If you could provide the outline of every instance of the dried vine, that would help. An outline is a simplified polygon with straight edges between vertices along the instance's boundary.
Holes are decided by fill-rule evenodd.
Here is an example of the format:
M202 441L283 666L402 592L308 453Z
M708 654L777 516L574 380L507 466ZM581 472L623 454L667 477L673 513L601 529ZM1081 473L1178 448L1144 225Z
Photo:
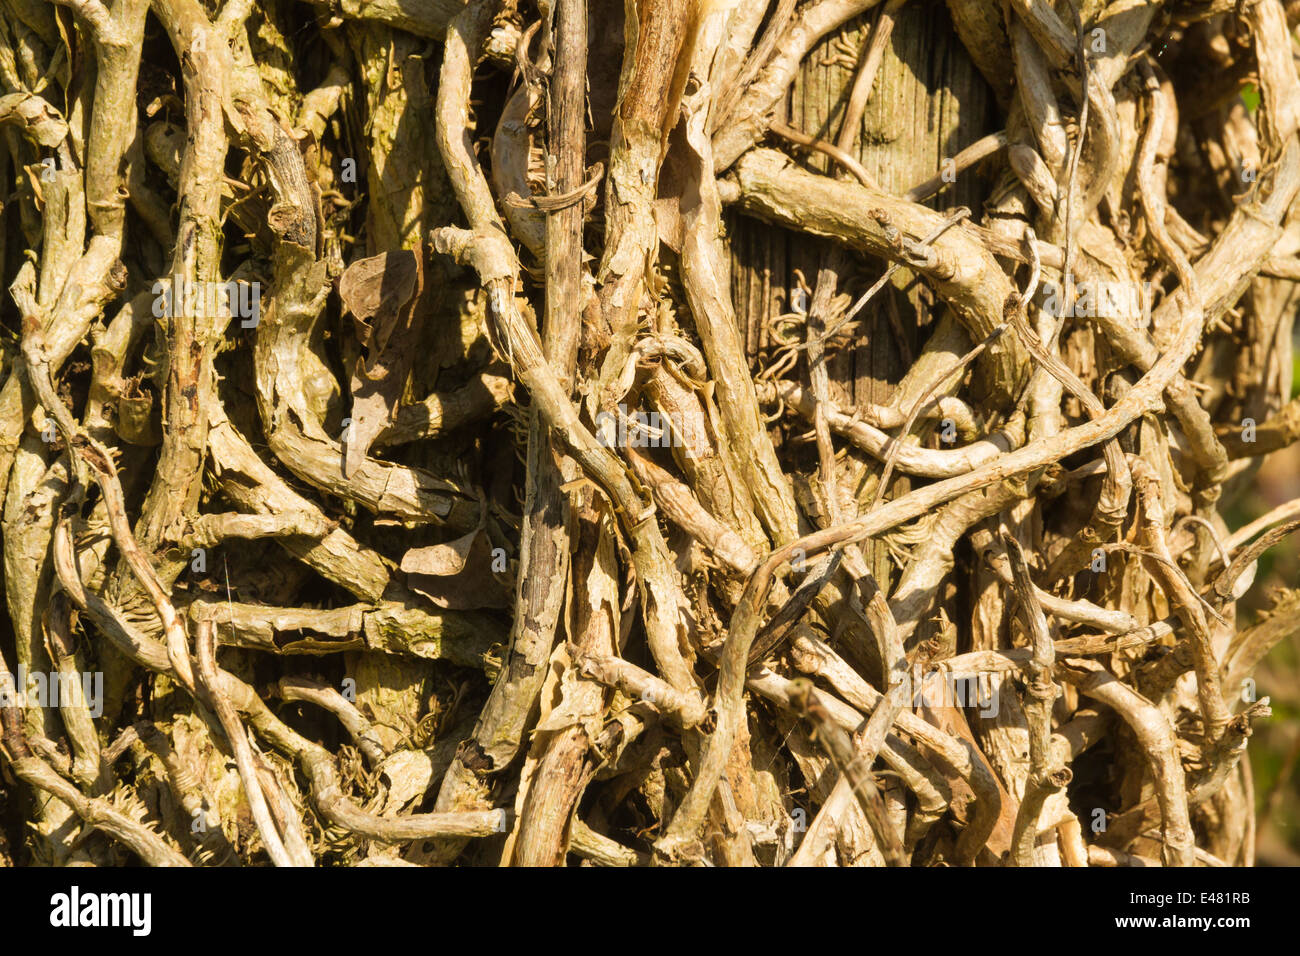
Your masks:
M979 865L1252 864L1254 809L1246 740L1271 710L1250 677L1272 647L1300 633L1287 591L1270 617L1236 624L1262 554L1300 525L1295 501L1235 530L1228 516L1263 461L1300 440L1290 352L1300 276L1300 5L1288 3L925 0L292 2L288 0L0 0L0 262L9 296L0 309L0 494L7 629L0 633L0 863L188 865ZM913 15L940 17L994 121L907 183L867 129L899 82L891 70L920 30ZM806 248L815 267L773 277L746 252L747 234ZM821 122L807 125L810 75L842 71Z

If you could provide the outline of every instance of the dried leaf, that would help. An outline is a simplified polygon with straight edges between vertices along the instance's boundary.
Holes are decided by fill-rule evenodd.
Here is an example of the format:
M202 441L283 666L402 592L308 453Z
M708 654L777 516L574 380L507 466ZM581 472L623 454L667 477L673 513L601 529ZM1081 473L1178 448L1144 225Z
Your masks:
M475 544L483 536L480 528L450 542L407 551L401 562L401 569L405 572L442 577L456 575L462 572Z
M492 571L492 550L490 540L482 527L455 540L423 548L409 550L403 558L400 567L410 576L409 583L414 589L425 595L438 606L449 609L470 609L509 606L511 599L510 592Z
M416 251L400 250L354 262L346 269L339 283L339 293L345 307L353 316L361 343L369 348L367 356L358 360L350 381L352 399L351 422L345 442L344 476L351 477L364 461L375 438L392 420L414 357L415 313L423 293L423 247L417 244Z
M394 752L385 759L381 769L382 775L388 784L388 788L382 815L394 816L426 792L432 780L434 771L433 762L429 754L424 751L407 749Z
M420 258L409 250L397 250L353 262L344 271L339 281L338 292L345 308L354 317L358 335L363 345L382 350L404 306L418 295L422 270Z

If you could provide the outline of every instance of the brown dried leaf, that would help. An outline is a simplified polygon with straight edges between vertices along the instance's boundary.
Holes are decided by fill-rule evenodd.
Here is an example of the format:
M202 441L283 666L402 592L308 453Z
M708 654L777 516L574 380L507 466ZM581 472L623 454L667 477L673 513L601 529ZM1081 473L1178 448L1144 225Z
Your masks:
M483 535L481 529L475 530L455 540L427 547L408 550L401 562L401 568L404 572L441 577L457 575L462 572L475 545Z
M351 424L345 444L344 476L351 477L364 461L375 438L392 420L414 357L415 313L423 293L423 248L419 244L415 250L399 250L351 263L339 281L339 293L345 307L353 316L360 341L368 348L366 358L359 359L351 377L350 388L352 396Z
M358 336L364 346L371 346L382 351L404 306L418 295L422 270L420 258L410 250L397 250L353 262L344 271L339 281L338 291L344 306L354 317Z
M492 571L492 548L487 534L481 527L453 541L407 551L401 562L400 568L408 574L411 587L425 595L439 607L451 609L469 609L508 606L512 597Z

